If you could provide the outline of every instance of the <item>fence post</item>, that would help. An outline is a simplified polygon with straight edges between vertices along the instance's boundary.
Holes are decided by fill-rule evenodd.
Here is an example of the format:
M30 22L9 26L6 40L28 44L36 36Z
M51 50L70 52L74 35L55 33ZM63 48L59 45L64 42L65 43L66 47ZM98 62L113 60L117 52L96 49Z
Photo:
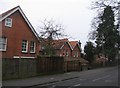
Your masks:
M19 58L19 79L21 76L21 58Z

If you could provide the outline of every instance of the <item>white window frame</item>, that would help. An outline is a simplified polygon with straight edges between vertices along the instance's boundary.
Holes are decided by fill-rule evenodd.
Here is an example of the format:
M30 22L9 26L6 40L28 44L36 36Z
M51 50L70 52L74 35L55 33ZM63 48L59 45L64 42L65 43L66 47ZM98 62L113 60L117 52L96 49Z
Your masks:
M76 57L76 52L74 50L73 55L74 53L73 57Z
M36 43L34 41L31 41L30 44L30 53L35 53L36 47ZM31 46L32 42L33 42L34 46ZM34 48L33 52L32 50L31 52L31 48Z
M5 21L5 26L10 27L12 27L12 19L10 18L6 18Z
M7 38L5 37L0 37L0 38L4 39L2 38L5 38L5 43L3 42L0 44L3 46L3 43L5 45L4 49L0 49L0 51L6 51L7 47ZM3 47L2 47L2 48L3 48Z
M22 51L23 53L27 53L28 51L28 41L26 40L22 40ZM26 45L24 45L26 50L24 52L23 47L23 41L26 41Z
M78 52L79 51L74 51L74 56L72 57L79 57Z
M79 56L77 50L76 53L77 58Z
M66 54L66 56L69 56L69 53L67 49Z
M62 54L59 55L62 56Z

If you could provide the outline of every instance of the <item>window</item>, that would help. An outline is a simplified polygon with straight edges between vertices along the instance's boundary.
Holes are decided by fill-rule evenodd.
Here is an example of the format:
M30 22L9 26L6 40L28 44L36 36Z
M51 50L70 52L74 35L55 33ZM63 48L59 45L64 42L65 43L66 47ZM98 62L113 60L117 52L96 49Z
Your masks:
M78 52L76 51L74 51L74 57L78 57Z
M30 53L35 53L35 42L31 41L30 44Z
M69 53L67 49L66 52L66 56L69 56Z
M5 26L10 27L12 27L12 19L10 18L6 18L5 21Z
M74 50L74 56L72 57L76 57L76 54Z
M6 51L7 42L7 38L5 37L0 37L0 51Z
M76 57L78 57L78 52L76 52Z
M62 54L59 55L62 56Z
M22 52L27 52L28 50L28 41L26 40L22 40Z

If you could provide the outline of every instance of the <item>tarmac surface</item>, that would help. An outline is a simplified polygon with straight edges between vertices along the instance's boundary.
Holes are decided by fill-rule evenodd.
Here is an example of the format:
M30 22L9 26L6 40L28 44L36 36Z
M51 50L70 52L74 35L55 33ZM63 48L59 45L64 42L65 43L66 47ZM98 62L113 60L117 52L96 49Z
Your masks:
M69 72L61 74L57 74L45 76L39 76L30 78L22 79L7 80L6 80L2 82L2 86L4 87L7 86L5 87L10 86L14 86L29 87L33 87L39 85L43 85L52 83L57 82L66 81L64 80L69 80L81 77L84 75L95 74L96 72L99 73L102 71L105 71L110 70L116 68L114 67L105 67L107 68L103 68L88 70L83 71Z

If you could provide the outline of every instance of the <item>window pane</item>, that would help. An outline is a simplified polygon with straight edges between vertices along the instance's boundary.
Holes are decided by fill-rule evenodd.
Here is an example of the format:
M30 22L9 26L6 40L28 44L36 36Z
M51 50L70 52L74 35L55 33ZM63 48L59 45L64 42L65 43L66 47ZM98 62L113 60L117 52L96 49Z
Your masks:
M30 46L30 52L34 53L35 51L35 42L31 41Z
M0 45L0 49L3 49L3 47L1 43Z
M6 49L6 45L7 45L6 41L6 37L0 37L0 51L5 51Z
M5 21L5 26L10 27L12 27L12 19L10 18L6 18Z
M22 52L27 52L27 40L23 40L22 43Z

